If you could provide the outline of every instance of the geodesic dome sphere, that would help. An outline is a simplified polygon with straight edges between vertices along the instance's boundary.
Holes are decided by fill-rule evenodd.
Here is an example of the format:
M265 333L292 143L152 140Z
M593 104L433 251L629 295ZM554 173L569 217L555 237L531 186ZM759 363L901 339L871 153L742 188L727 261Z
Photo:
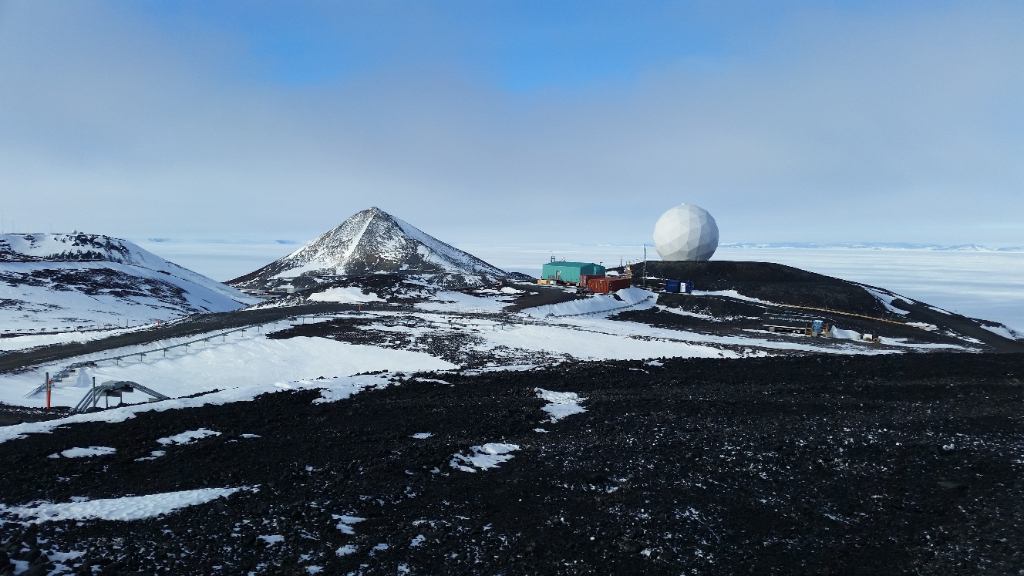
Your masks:
M717 249L719 237L719 230L713 217L704 209L696 205L682 204L666 211L657 221L654 232L655 247L661 258L667 261L708 261Z

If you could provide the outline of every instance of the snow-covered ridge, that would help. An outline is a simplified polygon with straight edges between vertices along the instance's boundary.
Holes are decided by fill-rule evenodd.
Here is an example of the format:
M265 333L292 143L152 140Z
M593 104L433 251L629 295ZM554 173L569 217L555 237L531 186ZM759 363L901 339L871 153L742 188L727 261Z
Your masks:
M7 262L52 261L95 261L102 260L130 264L145 264L136 258L144 252L139 248L124 241L100 235L78 233L68 234L39 233L27 234L7 234L0 236L0 261ZM132 251L132 247L136 248L137 252Z
M218 312L234 310L256 301L238 290L168 261L128 241L102 235L77 233L67 234L0 234L0 319L5 327L14 329L44 326L70 326L134 325L173 318L197 312Z
M108 262L143 267L191 279L198 278L222 287L223 285L162 258L129 241L104 235L75 232L68 234L58 233L5 234L0 236L0 262Z
M70 234L49 233L15 234L0 235L0 263L11 262L107 262L144 268L190 281L227 296L242 301L248 300L242 293L228 286L166 260L129 241L98 234L87 234L75 232Z

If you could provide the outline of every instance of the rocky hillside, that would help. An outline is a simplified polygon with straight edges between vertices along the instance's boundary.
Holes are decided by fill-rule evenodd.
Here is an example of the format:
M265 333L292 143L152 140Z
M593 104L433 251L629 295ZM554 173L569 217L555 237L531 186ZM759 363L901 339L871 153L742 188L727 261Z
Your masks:
M879 333L939 341L958 341L1002 351L1019 352L1024 348L1020 340L1022 336L999 322L967 317L918 301L883 288L857 283L775 263L726 261L690 262L648 261L647 273L651 287L658 287L668 278L692 282L701 299L667 297L664 304L688 308L695 312L734 317L750 313L749 308L802 312L827 319L841 326ZM635 278L643 276L642 263L631 266ZM723 309L715 312L708 309L717 302Z
M342 277L384 273L428 276L437 283L454 286L469 286L508 277L506 272L454 247L375 207L357 213L295 252L247 275L235 279L229 282L242 289L273 291L292 291L307 288Z
M222 312L238 309L254 301L235 289L165 260L128 241L97 234L9 234L0 236L0 323L8 331L59 329L71 327L93 328L109 325L132 325L173 318L200 312Z

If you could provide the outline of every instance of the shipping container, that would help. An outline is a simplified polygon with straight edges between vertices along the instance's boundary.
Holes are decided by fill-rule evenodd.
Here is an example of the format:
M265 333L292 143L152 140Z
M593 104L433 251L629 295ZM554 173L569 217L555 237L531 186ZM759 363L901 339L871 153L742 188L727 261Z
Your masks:
M671 293L684 293L688 294L692 292L692 283L687 281L683 281L671 279L667 279L665 283L664 291Z
M632 282L629 278L603 277L593 277L588 279L587 287L591 292L598 293L607 293L630 287Z

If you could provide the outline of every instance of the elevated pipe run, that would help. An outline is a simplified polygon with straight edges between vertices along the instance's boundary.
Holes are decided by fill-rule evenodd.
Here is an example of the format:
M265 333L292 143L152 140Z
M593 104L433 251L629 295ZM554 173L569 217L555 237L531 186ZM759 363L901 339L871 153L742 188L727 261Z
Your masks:
M150 396L152 401L157 401L168 400L169 397L147 387L132 381L107 381L91 388L72 410L72 413L80 413L85 412L96 407L100 398L114 396L121 398L125 392L130 393L136 391L144 393Z

